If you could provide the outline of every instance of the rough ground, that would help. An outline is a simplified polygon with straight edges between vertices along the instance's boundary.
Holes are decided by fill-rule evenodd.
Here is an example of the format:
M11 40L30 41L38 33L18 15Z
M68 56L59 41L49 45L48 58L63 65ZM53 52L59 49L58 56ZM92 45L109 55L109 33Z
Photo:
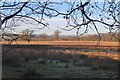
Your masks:
M118 76L118 70L119 56L116 45L115 47L113 46L117 44L112 43L112 47L107 46L106 48L102 46L103 47L93 47L85 45L86 46L80 45L75 45L76 43L73 45L59 45L55 45L58 43L54 43L54 45L30 45L23 44L17 45L3 45L3 50L1 51L6 52L2 55L3 63L3 73L2 77L5 78L14 78L18 77L21 78L26 77L49 78L117 78ZM108 43L104 44L106 45L110 44Z
M57 63L55 62L49 63L51 62L41 63L38 61L29 61L31 62L24 63L21 67L17 68L17 67L4 66L3 69L3 77L6 78L6 77L9 78L15 78L19 77L23 76L21 77L26 77L25 74L25 73L28 74L25 72L28 72L28 69L32 69L36 71L37 72L31 71L32 73L30 74L34 74L37 73L36 75L32 76L29 75L28 77L31 77L36 78L34 77L41 78L116 78L118 77L118 73L114 71L112 71L108 69L95 69L91 66L90 66L74 65L70 63L62 62Z

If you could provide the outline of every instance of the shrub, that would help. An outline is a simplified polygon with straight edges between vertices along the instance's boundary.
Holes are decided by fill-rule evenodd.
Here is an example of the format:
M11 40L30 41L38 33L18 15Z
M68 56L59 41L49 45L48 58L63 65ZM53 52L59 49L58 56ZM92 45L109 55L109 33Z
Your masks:
M84 55L80 55L79 58L82 59L88 58L88 56Z
M44 65L48 62L46 60L42 60L37 63L39 64L44 64Z
M39 74L35 68L28 67L30 68L28 68L25 70L24 71L20 77L25 78L32 78L39 77L40 78L44 76L40 74L40 72Z
M12 66L19 67L23 64L24 60L24 59L21 55L17 54L12 54L10 55L5 56L4 54L3 58L2 63L3 61L3 65L7 65Z
M95 70L102 69L106 69L104 70L108 69L108 66L104 64L102 59L98 59L96 62L92 62L92 69Z
M68 68L70 66L67 64L66 63L65 68Z

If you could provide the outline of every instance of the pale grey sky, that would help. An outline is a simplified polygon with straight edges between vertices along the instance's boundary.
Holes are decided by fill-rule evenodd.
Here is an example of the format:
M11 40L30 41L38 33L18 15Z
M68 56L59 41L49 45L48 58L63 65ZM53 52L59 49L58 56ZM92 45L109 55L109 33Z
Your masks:
M60 28L65 28L66 24L66 21L64 19L60 18L53 18L51 19L47 18L46 21L47 22L49 23L49 28L45 27L47 28L41 29L36 29L41 27L41 25L36 26L38 25L24 24L26 23L20 23L20 27L19 25L15 30L16 31L12 31L18 33L23 30L27 29L34 30L34 33L37 34L45 33L49 35L52 35L53 34L55 30L57 30L61 31L61 35L76 35L76 29L70 31L66 31L58 28L57 26L62 27ZM105 29L102 24L98 23L96 23L100 33L105 33L109 31L108 29L107 31L106 27ZM96 31L91 29L90 27L89 30L87 34L96 34ZM81 33L84 32L85 28L81 28L79 32ZM112 20L106 20L106 22L112 22ZM91 28L96 29L94 27Z

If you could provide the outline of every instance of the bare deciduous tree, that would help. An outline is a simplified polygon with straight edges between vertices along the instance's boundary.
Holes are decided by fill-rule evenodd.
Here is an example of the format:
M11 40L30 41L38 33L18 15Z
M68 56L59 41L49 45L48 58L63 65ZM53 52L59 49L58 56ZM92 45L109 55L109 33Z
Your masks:
M100 40L101 38L97 23L98 24L101 24L105 28L110 31L108 32L110 33L114 32L113 37L114 37L118 39L120 38L114 35L117 33L118 33L120 28L119 27L120 22L118 18L120 15L120 10L119 12L120 4L120 3L114 0L108 1L110 0L103 0L102 2L95 0L97 1L89 0L77 0L73 1L61 0L57 1L53 0L34 0L34 2L31 0L29 0L25 2L20 2L15 0L15 1L13 0L13 2L9 2L8 0L4 0L0 2L0 13L2 17L1 23L2 27L2 31L3 30L10 28L10 29L14 28L19 27L17 23L21 22L20 21L28 24L29 23L35 25L41 24L43 26L37 29L41 29L49 26L49 25L46 21L45 23L46 17L52 18L55 17L62 17L67 21L66 25L67 26L63 28L59 27L61 29L69 31L74 29L78 29L77 30L76 34L81 35L88 33L89 29L95 30L99 36ZM85 31L82 33L80 33L81 28L85 28ZM59 10L59 9L55 7L57 6L60 8L67 8L64 10ZM67 7L64 7L65 6Z
M59 39L59 37L61 32L59 30L55 30L54 35L53 35L55 39Z
M22 34L21 38L28 41L28 44L30 42L33 32L33 30L26 29L22 31L21 32L21 36Z
M40 39L44 41L47 40L48 35L45 33L41 33L40 35Z

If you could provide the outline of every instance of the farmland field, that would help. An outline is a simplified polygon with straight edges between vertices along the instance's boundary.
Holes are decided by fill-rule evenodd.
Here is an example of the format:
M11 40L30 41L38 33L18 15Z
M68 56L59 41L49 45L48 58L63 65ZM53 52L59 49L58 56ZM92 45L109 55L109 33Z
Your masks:
M30 41L29 45L30 44L34 44L38 45L39 44L43 44L56 45L95 45L99 42L97 41ZM102 41L98 44L100 45L107 46L118 46L118 42L111 42ZM26 41L17 41L18 44L28 44L28 42ZM9 42L5 41L0 42L3 44L7 44ZM11 44L16 44L13 40L13 43Z
M3 46L2 53L3 51L3 78L5 78L10 77L8 78L15 77L28 77L47 78L117 78L118 76L118 64L120 61L119 47L118 42L100 42L101 43L97 44L99 42L92 41L32 41L29 43L26 41L17 41L18 44L17 45L14 41L11 45L7 45L7 42L2 42Z

